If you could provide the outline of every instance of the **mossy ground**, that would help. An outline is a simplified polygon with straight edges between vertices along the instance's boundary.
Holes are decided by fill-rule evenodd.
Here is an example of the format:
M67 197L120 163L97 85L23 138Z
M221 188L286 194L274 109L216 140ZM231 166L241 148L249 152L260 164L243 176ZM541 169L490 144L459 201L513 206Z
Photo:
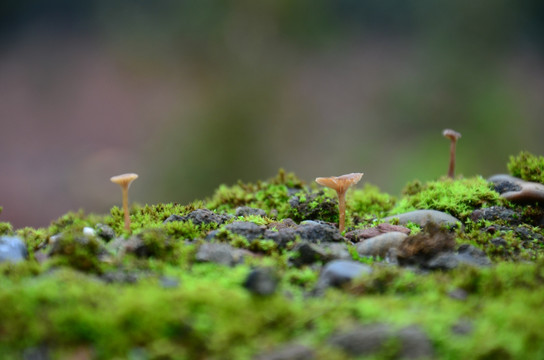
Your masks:
M294 176L280 172L276 178L265 182L221 187L208 199L185 205L176 204L134 205L131 210L132 235L140 238L146 247L146 255L104 253L101 239L81 239L82 228L107 224L120 236L129 238L123 227L122 211L115 206L107 216L87 215L82 212L67 214L43 229L24 228L14 231L9 224L0 223L2 234L16 234L26 241L30 256L26 262L0 264L0 353L3 359L18 359L27 353L46 351L52 359L74 358L86 354L86 358L107 359L246 359L289 343L305 344L315 350L317 359L348 359L347 355L327 345L329 335L361 325L379 322L398 327L415 324L420 326L431 339L437 359L544 359L544 306L544 243L521 238L514 230L505 232L506 245L496 246L489 243L493 235L484 230L493 224L488 221L472 221L469 216L474 209L496 205L513 209L528 219L541 213L538 205L520 207L504 201L481 177L410 184L399 199L379 191L378 187L366 185L350 190L347 196L347 229L370 227L385 216L415 209L428 208L444 211L458 217L465 226L465 231L457 230L456 243L470 243L485 250L495 263L489 268L460 267L448 272L419 273L407 268L389 266L377 260L354 258L372 264L374 272L341 289L329 289L321 296L310 296L319 276L319 266L289 266L290 246L280 249L269 241L253 242L228 233L219 240L255 252L244 263L230 267L212 263L199 263L194 260L195 252L210 231L223 228L218 224L196 225L190 221L163 223L171 214L186 215L195 209L204 208L233 215L237 206L252 206L265 210L269 217L251 216L244 219L264 226L284 219L337 221L335 194L325 189L306 186ZM256 296L241 286L251 269L258 266L273 268L281 281L273 296ZM106 281L108 273L133 275L136 281ZM521 224L536 234L544 235L542 228L528 221ZM392 353L385 350L373 358L390 359ZM463 323L471 328L465 333L454 330ZM456 290L466 295L460 299L450 294ZM55 247L44 261L39 255ZM58 234L64 234L60 243L51 240ZM229 222L241 220L234 216Z

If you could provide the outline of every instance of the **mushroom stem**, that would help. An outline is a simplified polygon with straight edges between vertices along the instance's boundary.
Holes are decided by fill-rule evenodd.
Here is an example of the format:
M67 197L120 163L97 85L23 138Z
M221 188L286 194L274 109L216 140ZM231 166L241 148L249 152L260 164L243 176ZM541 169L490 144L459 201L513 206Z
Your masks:
M130 224L131 224L129 211L128 202L128 185L124 186L122 186L122 197L123 201L124 221L125 229L126 231L130 231Z
M345 218L346 204L345 199L346 191L337 191L338 200L339 204L339 232L343 232L345 228Z
M454 178L455 162L456 141L456 139L451 138L450 151L450 161L449 165L448 176L453 179Z

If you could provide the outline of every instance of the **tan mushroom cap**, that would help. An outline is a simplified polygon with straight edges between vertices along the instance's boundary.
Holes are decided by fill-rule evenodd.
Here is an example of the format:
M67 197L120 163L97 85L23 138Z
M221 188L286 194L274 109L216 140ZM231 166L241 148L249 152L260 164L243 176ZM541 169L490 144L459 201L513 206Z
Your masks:
M358 183L364 174L362 173L351 173L349 174L343 175L335 177L319 177L314 180L319 184L328 187L341 192L345 191L351 186Z
M443 133L443 136L451 140L456 140L460 138L461 138L461 134L451 129L444 129L442 135Z
M127 174L123 174L111 177L110 180L114 183L124 186L131 185L129 184L137 178L138 178L138 175L134 173L125 173Z

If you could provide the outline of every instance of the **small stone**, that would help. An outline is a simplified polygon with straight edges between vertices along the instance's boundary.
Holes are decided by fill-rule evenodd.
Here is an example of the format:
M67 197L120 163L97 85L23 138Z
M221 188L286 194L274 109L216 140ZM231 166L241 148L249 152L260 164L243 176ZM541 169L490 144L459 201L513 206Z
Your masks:
M244 217L254 215L252 216L257 216L266 217L267 215L265 211L261 209L244 206L236 208L235 212L235 216L238 217Z
M9 261L14 263L18 262L23 261L28 257L28 252L26 246L22 240L18 237L12 236L0 236L0 263Z
M521 215L512 210L503 207L497 206L493 206L491 207L474 210L470 217L472 221L476 222L480 220L497 221L501 220L509 223L510 224L517 225L521 223Z
M492 244L497 247L506 247L508 244L506 240L500 237L498 237L490 240L491 244Z
M428 223L425 227L423 231L415 235L407 237L400 245L398 249L397 259L399 263L404 266L409 265L417 265L423 267L428 266L428 262L439 254L452 252L456 246L455 234L445 230L435 223Z
M433 358L433 348L430 340L426 334L416 325L412 325L399 330L397 334L401 344L401 349L399 355L400 358L405 359L417 359L426 358L428 359Z
M449 297L453 299L462 301L466 300L468 296L468 292L465 290L461 288L455 288L455 289L449 292L448 295Z
M469 320L465 319L461 319L451 327L451 331L455 334L460 335L466 335L470 334L473 330L473 323Z
M403 233L407 235L410 234L410 229L403 226L396 225L392 225L388 223L383 223L371 228L354 230L346 233L346 238L354 242L358 242L367 239L375 237L385 233L392 232L399 232Z
M387 324L371 324L346 332L331 336L327 342L334 347L338 347L351 356L367 356L379 351L382 347L393 335L393 331Z
M403 214L393 215L382 219L386 222L391 222L398 218L399 224L404 225L410 222L417 224L422 227L423 227L429 223L434 223L440 225L444 225L448 227L453 227L457 226L460 220L446 213L435 210L414 210L416 211L408 212Z
M316 358L313 350L303 345L295 344L287 345L281 348L272 351L267 353L257 355L253 360L313 360Z
M115 233L113 229L110 226L102 224L98 224L96 227L97 235L103 239L107 242L108 242L115 238Z
M172 277L164 276L159 279L161 287L166 288L175 288L179 287L179 279Z
M242 251L231 246L227 244L221 243L203 243L199 248L195 256L195 260L201 262L211 262L229 266L232 266L239 263L242 259L243 255Z
M489 178L488 181L493 182L497 190L503 198L515 203L521 204L536 203L534 202L543 203L544 201L544 184L534 182L524 181L524 180L507 175L499 174L501 175L495 175Z
M271 269L263 268L258 268L251 271L247 277L243 285L245 288L254 294L262 296L267 296L271 295L275 292L278 283L278 279Z
M314 243L325 242L336 242L344 240L344 239L340 232L336 227L324 222L316 221L305 221L298 225L295 229L296 234L299 235L302 240L306 240Z
M227 215L220 215L213 212L207 209L197 209L185 216L175 215L175 214L168 217L163 223L175 221L187 221L192 220L193 224L198 225L214 223L220 225L224 223L233 216Z
M91 237L96 235L96 233L94 229L90 227L84 227L83 230L83 235Z
M479 267L491 265L491 260L487 256L484 251L472 245L464 244L459 247L458 251L458 255L461 262L471 265L479 266Z
M356 247L358 254L362 256L379 256L383 258L391 248L398 248L401 244L407 237L406 233L396 232L388 232L366 240L362 242L357 244Z
M175 214L172 214L163 221L163 224L170 223L170 222L185 221L183 216Z
M258 225L252 222L237 221L232 223L225 226L225 229L231 232L231 233L243 236L250 241L263 237L266 228Z
M290 242L294 242L296 239L296 234L295 229L287 227L278 230L278 231L269 230L265 230L264 237L266 239L270 239L274 241L278 246L281 249L285 248Z
M318 292L332 286L333 287L339 287L365 274L368 274L372 272L372 268L365 264L350 260L334 260L325 265L325 266L321 272L316 288Z

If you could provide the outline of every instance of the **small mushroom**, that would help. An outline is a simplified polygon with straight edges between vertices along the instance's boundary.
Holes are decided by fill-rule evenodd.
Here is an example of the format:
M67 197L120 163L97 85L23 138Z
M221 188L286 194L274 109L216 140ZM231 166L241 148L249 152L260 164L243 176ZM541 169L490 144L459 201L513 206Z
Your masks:
M134 173L129 173L111 177L110 179L112 182L120 185L122 189L123 205L124 216L125 230L130 231L130 220L128 204L128 190L130 186L131 182L138 178L138 175Z
M345 195L349 187L359 182L363 175L363 173L353 173L335 177L319 177L314 180L319 184L333 189L337 192L339 203L339 228L340 232L343 232L345 228L345 212L346 206L345 199Z
M445 129L444 131L443 129L443 136L449 139L450 139L451 143L450 148L450 160L448 173L448 177L452 178L453 179L454 178L455 166L455 154L456 144L457 140L461 137L461 134L453 130L449 129Z

